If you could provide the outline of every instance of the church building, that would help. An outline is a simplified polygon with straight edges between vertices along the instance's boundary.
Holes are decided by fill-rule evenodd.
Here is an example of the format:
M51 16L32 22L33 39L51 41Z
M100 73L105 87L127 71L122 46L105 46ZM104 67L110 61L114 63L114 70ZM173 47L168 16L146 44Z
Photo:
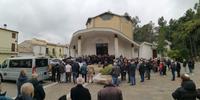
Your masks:
M122 15L118 15L111 12L106 12L101 14L94 17L88 18L87 22L86 23L86 29L79 30L74 33L71 39L70 44L70 55L73 57L77 57L89 55L113 55L116 57L123 56L128 58L132 58L139 57L139 49L140 45L134 41L133 40L134 23L131 19L131 18L128 14Z

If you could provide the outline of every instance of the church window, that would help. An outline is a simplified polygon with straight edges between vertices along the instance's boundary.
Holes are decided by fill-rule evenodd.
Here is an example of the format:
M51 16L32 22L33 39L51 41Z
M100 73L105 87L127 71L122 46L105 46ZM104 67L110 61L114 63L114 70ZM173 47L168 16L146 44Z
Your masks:
M101 18L101 19L105 20L109 20L114 16L110 14L105 14L100 16Z

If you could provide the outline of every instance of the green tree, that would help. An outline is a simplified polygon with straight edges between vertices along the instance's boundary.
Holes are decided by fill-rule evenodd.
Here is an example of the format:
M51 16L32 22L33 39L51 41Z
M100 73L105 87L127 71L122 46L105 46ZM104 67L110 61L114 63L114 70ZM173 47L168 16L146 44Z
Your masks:
M162 55L160 56L164 56L165 49L164 46L166 45L165 42L165 33L167 29L166 25L167 23L167 22L164 18L163 16L158 19L158 23L159 27L158 28L158 34L159 34L157 42L158 46L157 47L158 54L159 53Z
M144 42L144 41L152 43L154 40L154 36L155 38L154 33L154 24L151 20L149 23L144 25L140 27L136 27L134 33L134 40L140 42Z

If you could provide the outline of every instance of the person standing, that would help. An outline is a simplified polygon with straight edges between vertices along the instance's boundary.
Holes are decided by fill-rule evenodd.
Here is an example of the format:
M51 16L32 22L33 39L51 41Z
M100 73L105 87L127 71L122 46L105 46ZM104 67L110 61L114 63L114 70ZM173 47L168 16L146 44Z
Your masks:
M140 83L141 82L145 82L144 81L145 68L144 62L143 60L139 65L139 71L141 79Z
M60 73L61 69L60 63L58 64L56 64L56 74L57 78L56 76L58 82L60 82L61 71Z
M119 81L118 78L120 74L120 69L118 65L117 67L117 63L114 63L113 66L111 73L112 77L112 81L114 85L118 86L119 85Z
M119 89L109 81L110 82L106 82L108 83L104 86L104 88L99 91L98 90L97 100L123 100L123 98L121 90Z
M66 71L65 67L65 63L62 61L60 65L60 70L59 68L60 72L60 82L63 83L66 81L66 73L65 69Z
M126 64L125 65L126 72L128 76L128 83L130 83L130 66L131 60L127 60ZM125 77L126 77L126 76L125 75Z
M152 65L149 59L146 63L146 70L147 76L147 80L150 80L151 75L150 75L152 67Z
M167 75L166 70L167 72L167 65L165 60L163 63L162 61L163 65L163 75L167 76L165 75Z
M176 65L177 77L180 77L181 66L179 62L177 60Z
M70 95L71 99L72 100L91 100L91 95L88 89L84 87L83 86L82 84L84 83L84 79L82 77L78 77L77 80L77 85L71 89Z
M123 63L120 67L121 73L121 81L127 80L126 79L126 73L124 61Z
M168 69L169 70L170 70L171 60L169 58L166 62Z
M126 78L127 70L126 70L128 67L128 61L125 57L123 60L123 64L121 70L122 74L121 75L122 78L123 76L122 81L124 80L125 82Z
M195 66L195 62L192 58L192 70L194 70Z
M186 59L183 59L183 66L185 70L186 74L187 72L187 68L186 67L187 63Z
M178 88L172 93L172 97L176 100L196 100L197 96L198 96L195 83L191 80L188 74L183 74L182 76L181 74L182 84L181 82L181 87Z
M82 74L82 78L84 78L86 83L87 81L87 66L86 62L83 62L83 64L80 69L80 73Z
M175 79L176 66L174 61L172 61L171 66L172 77L172 81L176 80Z
M95 75L95 71L93 66L91 65L89 65L87 71L88 69L88 74L87 72L88 76L88 82L92 82L93 84L93 76Z
M165 64L161 61L159 65L159 69L161 77L163 75L164 65Z
M20 90L22 85L28 81L28 76L27 78L26 70L22 69L20 72L19 77L16 82L17 86L17 95L18 97L21 93Z
M189 73L192 74L193 72L193 64L191 58L188 63Z
M50 65L52 66L51 73L52 71L52 81L55 82L56 82L56 69L57 71L56 66L55 64Z
M72 68L70 64L67 62L66 67L65 65L66 69L65 67L66 71L66 82L71 82L71 72Z
M33 100L44 100L45 98L45 92L43 88L42 84L40 84L37 78L38 78L38 74L34 73L33 75L32 73L32 78L29 82L33 84L34 90L34 95Z
M133 61L135 60L132 60L130 66L129 70L130 76L130 82L131 84L129 85L136 85L136 81L135 74L137 66L135 62Z
M76 79L79 75L79 71L80 67L78 63L75 61L73 61L72 64L72 73L74 85L76 83Z

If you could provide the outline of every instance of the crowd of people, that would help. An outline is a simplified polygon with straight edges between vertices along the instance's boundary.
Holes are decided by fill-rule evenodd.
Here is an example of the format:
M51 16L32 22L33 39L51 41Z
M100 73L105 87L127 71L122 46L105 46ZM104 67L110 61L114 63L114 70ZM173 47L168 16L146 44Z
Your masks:
M70 59L66 59L62 60L61 62L61 60L56 63L52 64L51 65L51 71L52 75L51 80L55 82L55 81L63 83L64 82L68 83L73 81L74 85L76 82L76 78L80 77L79 76L79 75L83 75L82 76L85 80L85 82L93 82L93 77L95 73L94 68L93 66L88 65L86 61L84 60L76 59L78 60Z
M148 81L151 77L151 73L154 72L154 73L159 72L160 76L164 76L167 75L167 71L171 71L172 77L172 79L170 80L174 81L176 77L175 75L177 74L177 77L180 77L181 73L181 62L177 60L163 59L156 58L154 59L137 59L139 58L133 59L128 59L124 57L121 56L115 60L113 66L112 72L111 73L113 81L113 85L114 83L117 87L119 85L119 78L117 77L121 76L121 80L120 81L125 81L127 77L128 83L131 83L131 85L136 85L136 77L135 79L136 72L138 69L141 80L140 81L140 82L144 82L146 77ZM194 65L195 65L193 60L187 60L189 61L183 60L183 66L185 69L185 73L189 73L189 74L193 75ZM189 72L187 72L187 67L188 65Z
M132 86L136 86L136 73L139 73L140 78L140 82L145 82L145 78L150 81L152 73L158 73L161 77L167 75L167 71L171 71L172 76L171 80L174 81L177 77L182 79L181 87L176 90L176 91L172 93L172 97L176 100L196 100L196 98L200 98L200 89L196 89L195 83L190 79L189 75L193 75L194 66L195 64L193 60L183 60L182 64L178 60L162 59L157 58L155 59L137 59L139 58L132 59L128 59L124 57L120 56L119 58L114 59L113 56L88 56L84 57L80 57L76 59L67 59L59 60L51 64L50 70L52 75L51 76L51 81L55 82L64 83L64 82L68 83L72 82L77 85L71 89L70 96L72 100L91 100L91 95L89 90L83 86L83 82L93 83L93 76L95 75L95 71L93 66L90 65L95 64L101 64L104 69L109 63L113 65L110 75L112 76L112 81L107 81L107 82L103 89L99 90L98 94L97 96L98 100L123 100L122 91L118 87L122 81L126 81ZM42 85L37 79L38 75L35 72L29 80L26 74L26 70L21 70L19 77L17 80L17 96L15 100L45 100L45 92ZM0 88L0 99L5 96L6 92L2 92L1 87ZM181 74L181 67L183 67L186 74ZM61 100L66 100L66 95L65 95L58 99ZM12 100L8 98L7 100Z

